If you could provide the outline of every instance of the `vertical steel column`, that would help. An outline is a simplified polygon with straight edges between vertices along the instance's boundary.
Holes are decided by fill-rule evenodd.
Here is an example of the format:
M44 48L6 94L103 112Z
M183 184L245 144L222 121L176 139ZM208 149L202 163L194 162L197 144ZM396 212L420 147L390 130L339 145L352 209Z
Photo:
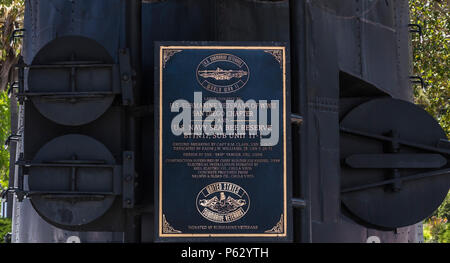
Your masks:
M132 75L134 97L135 105L130 105L127 109L126 123L127 139L126 143L127 149L136 153L135 156L139 156L140 146L138 131L140 131L139 123L139 119L132 114L132 108L139 105L141 81L141 29L141 0L126 0L126 42L130 52L131 66L133 70L133 77ZM136 243L141 241L141 220L140 216L135 209L127 209L126 216L125 225L124 242L128 243L132 242ZM136 158L135 166L137 171L139 171L139 158Z
M295 174L292 176L299 176L299 184L292 187L300 187L299 192L302 199L298 200L303 202L297 202L293 199L294 213L294 231L298 230L300 233L294 232L294 242L300 242L307 243L312 241L311 211L310 200L310 181L308 176L307 163L307 153L308 149L307 138L308 113L307 84L306 64L307 59L306 55L308 46L307 33L307 24L308 20L306 12L307 4L305 0L291 0L289 4L290 14L290 36L291 70L291 88L296 104L292 103L292 111L299 112L303 119L302 123L299 127L299 134L296 136L300 136L299 144L293 147L300 147L300 174ZM295 226L300 227L300 229L296 228ZM295 203L303 203L300 205Z

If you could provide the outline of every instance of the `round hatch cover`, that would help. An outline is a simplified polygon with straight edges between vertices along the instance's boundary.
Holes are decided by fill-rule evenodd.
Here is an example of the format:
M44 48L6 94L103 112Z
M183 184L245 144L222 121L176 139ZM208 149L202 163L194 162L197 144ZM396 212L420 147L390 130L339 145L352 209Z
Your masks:
M28 182L31 202L38 213L50 223L63 226L77 226L89 223L103 215L111 206L114 200L114 170L115 160L113 156L104 145L91 137L75 134L71 134L55 138L47 143L38 151L29 168Z
M402 100L386 98L372 100L356 107L343 118L340 124L341 128L340 148L341 152L341 199L346 208L353 214L370 225L391 229L415 224L430 215L441 203L448 192L450 184L450 175L447 162L449 150L437 147L441 139L446 139L445 133L436 121L423 109L411 103Z
M100 117L111 105L114 99L114 82L113 59L105 48L94 40L79 36L63 36L55 39L44 46L34 58L28 72L28 88L27 95L42 115L58 124L74 126L86 124Z

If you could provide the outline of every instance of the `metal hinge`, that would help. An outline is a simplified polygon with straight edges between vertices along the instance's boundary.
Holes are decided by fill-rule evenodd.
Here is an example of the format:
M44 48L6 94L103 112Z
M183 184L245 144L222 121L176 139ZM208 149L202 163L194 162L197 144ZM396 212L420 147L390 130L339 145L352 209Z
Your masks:
M122 190L123 208L133 208L135 203L135 196L134 192L135 186L135 162L134 153L131 151L125 151L123 154L123 164L122 168L123 168L122 172L123 186Z
M133 71L131 67L131 62L129 53L129 49L119 49L119 71L122 94L122 101L123 105L134 105L134 101L133 80L136 74Z

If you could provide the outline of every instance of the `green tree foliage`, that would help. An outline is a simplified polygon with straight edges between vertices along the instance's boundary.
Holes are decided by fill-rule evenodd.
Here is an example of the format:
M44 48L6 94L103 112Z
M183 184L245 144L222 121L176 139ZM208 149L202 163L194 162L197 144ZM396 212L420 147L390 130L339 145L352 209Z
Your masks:
M11 220L6 218L0 218L0 243L2 243L4 242L4 238L6 234L11 232L12 225L11 224Z
M0 0L0 52L0 61L1 65L0 70L0 91L6 89L10 78L11 69L17 62L21 46L21 42L16 39L12 38L14 30L22 28L23 23L24 1L22 0Z
M450 243L450 224L447 219L444 219L433 216L427 222L424 226L424 238L427 243Z
M0 0L0 188L6 188L8 184L9 158L9 152L2 146L10 132L10 123L11 123L9 107L10 107L9 100L5 91L8 87L12 68L17 62L21 46L21 42L14 39L12 37L14 30L21 28L23 24L24 0Z
M3 143L7 138L10 133L10 121L9 100L5 91L1 91L0 94L0 153L0 185L3 190L8 187L9 162L9 151L3 147Z
M423 77L427 85L425 91L418 87L414 89L415 102L421 105L432 115L437 119L446 132L450 139L450 54L449 50L450 42L450 1L446 0L410 0L410 13L411 23L415 23L421 25L423 30L423 37L414 36L412 40L413 50L413 64L415 74ZM425 239L429 242L450 242L450 226L448 222L450 218L450 192L443 203L430 219L426 221L424 228Z
M450 42L450 8L449 1L439 0L410 0L410 14L411 22L421 25L423 29L423 36L414 35L412 40L413 52L413 64L415 74L423 77L427 85L424 91L418 86L414 89L415 102L421 105L432 115L436 118L447 133L450 138L450 54L449 50Z
M440 207L436 212L436 215L440 218L444 218L450 220L450 195L449 193Z
M8 187L9 159L9 152L3 147L3 143L10 133L10 103L6 91L11 74L10 73L13 67L17 62L21 44L20 42L12 38L13 31L22 27L23 21L24 0L0 0L0 189ZM4 236L11 231L11 220L6 218L0 218L0 243L4 242Z

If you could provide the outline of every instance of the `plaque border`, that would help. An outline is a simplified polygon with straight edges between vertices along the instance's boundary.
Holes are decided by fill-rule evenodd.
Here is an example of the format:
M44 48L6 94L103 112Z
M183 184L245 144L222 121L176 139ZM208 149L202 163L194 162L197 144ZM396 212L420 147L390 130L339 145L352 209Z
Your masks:
M157 191L155 191L155 205L157 209L157 214L155 227L157 228L155 232L156 241L168 240L168 238L175 239L194 238L198 239L205 238L208 240L211 238L256 238L260 237L267 238L277 238L281 241L289 237L288 228L290 228L292 223L287 217L291 215L290 207L288 207L288 199L290 199L290 192L288 188L289 181L287 164L289 156L288 157L287 140L289 135L290 123L287 122L287 112L291 109L287 107L291 104L287 101L288 86L287 73L288 53L287 46L282 43L250 43L248 46L243 43L222 43L208 42L212 45L204 45L206 42L155 42L155 65L156 63L155 71L158 75L155 79L156 88L155 91L155 100L159 100L155 106L157 109L155 119L158 136L154 139L158 147L155 151L155 156L157 160L156 171L157 175L155 179L157 186ZM163 132L162 126L163 116L162 103L163 97L163 71L168 60L163 59L163 50L173 50L177 53L183 50L194 50L199 49L221 50L225 49L232 50L255 50L270 51L282 51L282 63L281 63L283 79L283 134L283 212L282 216L283 226L283 233L267 233L268 231L261 233L184 233L163 233L164 224L167 220L163 212L162 201L162 192L163 162L162 158ZM279 62L276 57L274 55L274 59ZM275 227L278 222L274 222Z

